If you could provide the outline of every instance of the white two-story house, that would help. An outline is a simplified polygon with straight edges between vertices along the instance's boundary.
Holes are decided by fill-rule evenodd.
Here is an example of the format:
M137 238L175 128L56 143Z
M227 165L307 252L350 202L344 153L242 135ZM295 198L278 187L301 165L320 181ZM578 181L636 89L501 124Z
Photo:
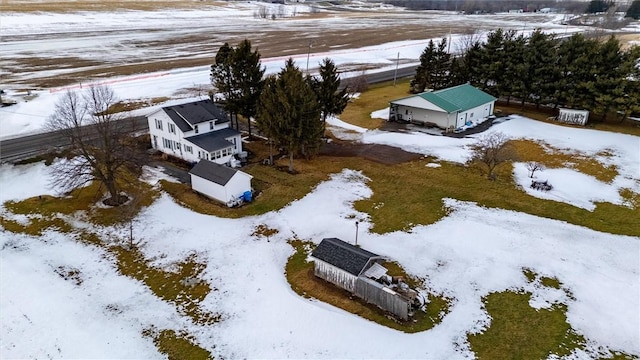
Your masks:
M241 133L229 127L230 121L225 112L210 100L202 100L194 102L178 105L164 107L146 116L149 124L152 147L162 152L194 163L202 159L206 159L221 164L229 163L234 154L242 153Z

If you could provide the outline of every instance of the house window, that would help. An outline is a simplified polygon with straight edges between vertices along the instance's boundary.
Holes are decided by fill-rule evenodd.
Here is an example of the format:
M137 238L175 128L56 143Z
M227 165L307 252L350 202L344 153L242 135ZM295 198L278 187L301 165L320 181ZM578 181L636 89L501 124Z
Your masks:
M214 122L212 121L208 123L210 124L210 130L213 130L214 128Z
M163 131L161 130L163 130L162 121L158 119L155 119L156 129Z
M409 113L408 109L405 109L405 115L408 115Z
M186 152L193 153L192 151L192 147L187 145L184 145L184 148Z
M175 128L175 124L170 123L168 124L169 126L169 131L170 133L174 133L175 135L176 131Z
M196 134L200 133L199 132L198 125L195 125L194 129Z
M234 148L235 149L237 150L237 140L235 137L231 140L233 140Z
M171 145L171 141L165 138L163 138L163 146L164 148L168 148L171 149L172 147Z
M181 151L181 144L179 142L175 142L175 145L176 149Z

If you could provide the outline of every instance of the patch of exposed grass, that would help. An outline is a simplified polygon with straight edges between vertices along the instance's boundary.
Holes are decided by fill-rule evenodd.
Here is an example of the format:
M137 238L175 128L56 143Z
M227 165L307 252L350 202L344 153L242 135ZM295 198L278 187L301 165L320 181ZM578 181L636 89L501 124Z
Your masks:
M443 207L443 198L450 198L474 202L482 206L517 211L548 218L561 220L608 233L640 236L640 207L621 206L608 203L598 203L593 212L564 203L536 198L519 189L512 179L513 168L511 164L504 164L496 170L497 180L489 181L481 170L475 167L443 162L439 168L425 167L432 160L424 159L393 165L385 165L357 157L334 157L322 156L312 160L296 159L294 165L298 171L296 175L254 162L242 170L261 180L261 194L254 198L254 202L237 209L229 209L191 191L188 186L163 182L164 189L185 206L202 213L226 217L237 217L260 214L280 209L292 201L303 197L319 183L328 179L330 174L339 172L345 168L359 170L372 180L367 184L374 192L370 198L354 202L356 210L369 214L373 224L372 230L378 234L400 230L409 232L413 226L432 224L446 215L448 210ZM269 155L267 147L255 142L250 145L256 159L261 159ZM539 145L532 143L529 149L543 150ZM596 169L606 169L596 163L591 165ZM629 197L633 199L639 197L630 192ZM530 159L537 159L531 155Z
M153 336L154 343L160 352L168 356L168 360L201 360L214 359L210 352L200 347L194 343L194 339L187 334L183 333L177 333L173 330L165 329L156 334L151 330L146 330L143 334L146 336Z
M349 103L344 111L340 116L340 119L354 125L369 129L375 129L381 127L384 121L383 119L371 119L371 112L383 109L389 106L389 102L400 98L410 96L409 89L409 80L404 79L397 82L395 87L389 82L373 85L365 92L361 93L359 97L353 100Z
M285 270L287 279L293 290L300 295L309 298L314 298L327 303L384 326L409 333L421 332L432 328L440 322L450 306L448 299L429 293L427 311L417 311L412 320L404 322L395 319L374 305L369 304L353 295L347 291L339 288L330 283L316 277L313 270L313 263L307 261L308 254L314 248L314 243L298 240L293 240L289 243L294 247L295 251L287 262ZM417 279L411 279L399 265L391 265L396 274L403 276L408 283L418 283Z
M29 219L29 223L25 225L10 219L5 218L4 216L0 216L0 226L6 230L12 232L25 234L35 236L40 236L47 230L54 230L67 233L72 232L72 227L67 222L60 218L56 217L36 217Z
M557 278L553 277L540 276L530 269L524 267L523 273L530 283L535 281L538 277L542 286L558 289L562 289L562 284Z
M521 161L534 161L543 164L548 168L556 168L567 167L572 168L585 174L590 175L603 182L609 183L619 174L615 165L604 165L595 158L574 152L569 153L560 149L556 149L549 145L527 140L512 140L511 142L515 148ZM544 176L544 172L537 172L537 176ZM601 153L600 156L606 156L609 154Z
M95 207L103 196L104 192L99 183L94 182L85 187L74 190L68 196L58 197L47 195L36 196L20 201L8 201L4 205L8 210L16 214L40 214L46 217L51 217L57 214L70 215L79 211L85 212L93 223L99 225L112 225L125 220L125 215L130 216L135 215L142 208L150 205L158 197L159 193L146 183L135 181L122 186L122 190L129 193L135 194L135 201L131 204L118 207Z
M209 293L212 289L207 282L198 279L199 274L204 270L205 265L197 262L194 256L172 267L178 270L172 272L153 267L149 263L135 246L113 247L109 250L116 256L118 269L123 274L143 282L153 291L155 295L175 305L178 311L191 317L196 324L209 325L219 321L219 315L201 310L198 305ZM189 279L193 280L190 284Z
M111 106L108 110L111 113L126 112L148 107L157 104L170 100L170 97L156 97L147 100L129 101L121 101Z
M410 231L412 226L420 224L431 224L442 218L446 213L442 201L443 197L475 202L483 206L517 211L548 218L557 219L608 233L640 236L640 209L599 202L593 212L564 203L535 198L518 189L511 177L512 168L509 164L499 169L497 181L489 181L482 173L471 167L442 162L440 168L427 168L424 160L417 161L391 166L385 166L361 160L351 168L360 169L372 180L367 184L373 191L373 195L368 199L355 202L355 209L370 214L373 225L372 230L377 233L384 233L399 230ZM401 180L396 174L402 174ZM336 163L341 159L333 159Z
M552 354L563 356L569 355L572 350L583 346L586 342L584 338L576 333L567 322L565 305L555 305L549 309L535 309L528 305L532 294L507 291L489 294L483 300L487 311L491 317L491 325L482 333L468 335L468 340L478 359L489 359L493 360L506 359L543 359Z

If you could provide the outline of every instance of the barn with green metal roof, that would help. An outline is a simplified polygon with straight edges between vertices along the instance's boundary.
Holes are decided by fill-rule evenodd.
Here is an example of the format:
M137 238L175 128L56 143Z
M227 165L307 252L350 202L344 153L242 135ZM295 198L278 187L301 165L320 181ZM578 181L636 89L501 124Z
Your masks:
M402 121L435 126L451 131L466 125L476 125L486 120L493 114L496 98L489 94L468 84L464 84L440 90L426 92L396 100L390 102L389 121Z

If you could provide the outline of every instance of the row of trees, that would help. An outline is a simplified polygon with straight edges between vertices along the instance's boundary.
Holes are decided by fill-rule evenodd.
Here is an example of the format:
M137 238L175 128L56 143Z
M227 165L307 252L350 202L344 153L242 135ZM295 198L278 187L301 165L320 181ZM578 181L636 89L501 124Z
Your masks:
M216 54L215 62L211 67L211 82L223 97L218 101L228 113L242 115L247 121L250 138L252 118L254 119L260 130L270 139L270 143L286 150L289 155L289 170L293 172L293 158L297 153L309 157L315 155L319 149L324 132L327 117L341 113L347 105L348 97L346 88L340 89L340 80L338 70L333 61L327 58L320 65L318 77L304 75L291 59L287 60L283 69L277 74L264 78L264 70L260 63L260 56L257 50L252 50L250 40L244 40L235 48L225 43ZM270 162L274 163L271 155Z
M505 12L510 10L519 9L529 12L534 12L544 8L559 8L566 12L575 13L582 13L589 9L590 3L586 3L582 0L564 0L560 2L556 0L513 0L507 1L485 0L385 0L384 2L397 6L401 6L413 10L436 10L464 12L468 14L479 13L486 13ZM605 2L610 0L594 0Z
M623 51L618 40L611 36L605 41L585 38L581 33L561 41L552 34L546 34L539 30L534 31L529 37L516 32L499 29L488 34L486 42L475 41L468 45L461 56L452 59L446 52L446 38L435 44L431 41L420 56L421 63L411 84L412 92L421 92L427 88L438 89L467 82L509 102L514 98L518 98L522 106L527 103L557 107L583 108L600 115L603 121L608 114L619 113L622 120L634 112L640 111L640 47L636 46Z

